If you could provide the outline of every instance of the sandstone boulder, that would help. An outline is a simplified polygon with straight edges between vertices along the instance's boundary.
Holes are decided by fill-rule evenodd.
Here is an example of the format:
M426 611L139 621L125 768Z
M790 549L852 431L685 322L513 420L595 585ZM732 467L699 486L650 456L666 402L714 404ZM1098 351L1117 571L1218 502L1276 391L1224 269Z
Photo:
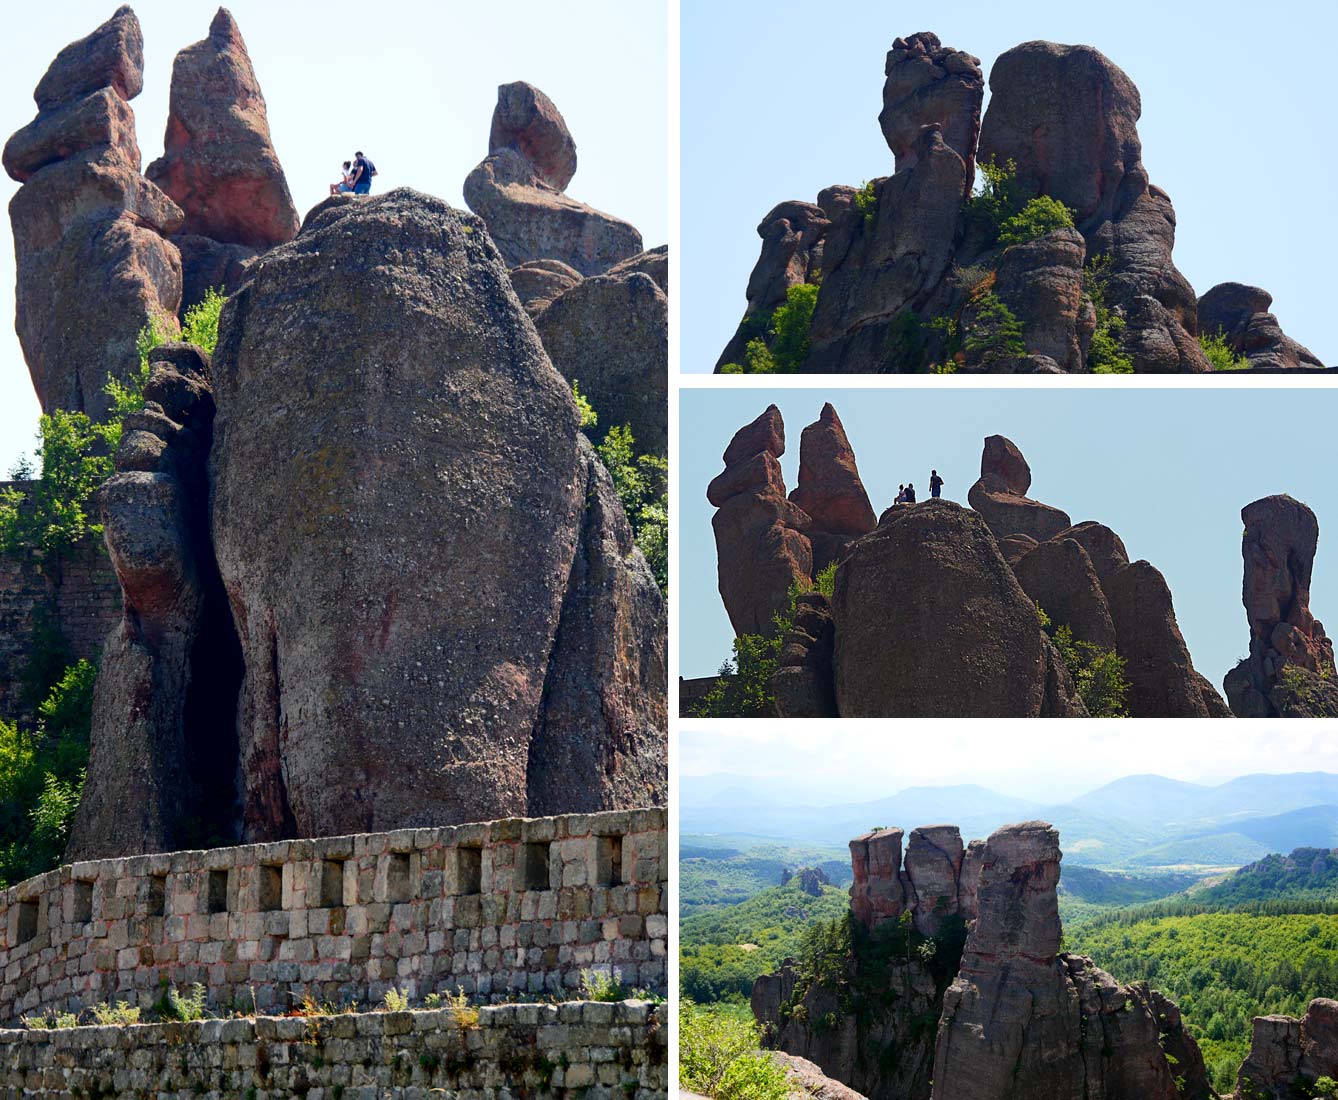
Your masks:
M582 276L568 265L556 260L533 260L511 269L511 281L521 303L532 318L536 318L555 300L582 280Z
M1087 642L1107 650L1116 649L1116 634L1109 607L1098 576L1089 556L1080 543L1073 539L1057 536L1037 546L1013 565L1014 573L1026 594L1048 614L1056 626L1069 625L1076 640Z
M1080 331L1079 320L1083 305L1083 268L1086 244L1076 229L1060 229L1041 237L1009 248L1002 253L997 272L996 293L1001 301L1019 318L1024 318L1023 337L1028 354L1050 357L1064 372L1075 373L1085 371L1086 350Z
M965 162L968 180L974 178L975 150L980 127L980 114L985 83L978 58L942 45L936 34L922 32L895 40L886 60L882 110L878 118L885 138L896 159L898 172L913 162L918 139L926 126L936 126L942 133L944 142Z
M965 852L959 828L950 824L915 828L910 833L904 859L904 871L911 897L909 904L914 911L913 924L920 934L929 937L938 935L949 920L960 915L959 885Z
M1198 320L1201 332L1222 335L1232 350L1248 359L1250 367L1269 370L1322 369L1324 365L1313 353L1286 335L1270 310L1273 297L1263 289L1230 282L1214 286L1198 300Z
M825 403L818 421L806 427L801 436L800 462L797 488L790 494L790 500L810 516L816 528L838 535L857 537L870 532L876 525L874 513L859 475L854 455L838 415L830 403Z
M607 274L616 276L638 272L648 275L665 294L669 294L669 266L668 245L662 245L638 254L616 264L608 270Z
M181 226L182 212L167 196L140 175L133 115L127 103L142 87L142 35L132 10L123 6L106 24L60 53L34 92L39 109L37 119L11 138L2 157L7 171L23 185L9 204L16 254L17 331L39 401L45 413L60 407L102 417L110 406L103 389L109 376L123 380L140 365L135 339L146 324L172 324L182 295L179 253L163 238Z
M367 831L526 814L533 799L551 813L552 768L567 762L568 802L592 809L663 800L663 695L662 610L620 514L581 440L569 387L551 365L512 290L507 270L479 221L427 196L401 189L369 200L329 199L312 211L297 239L268 253L225 307L213 369L219 405L210 463L213 542L246 662L238 712L245 838ZM580 742L565 742L580 723Z
M496 246L511 268L536 259L558 259L585 276L602 274L617 263L642 253L641 235L632 225L565 196L564 191L575 169L575 150L565 125L555 106L535 87L521 83L501 85L490 136L489 156L471 172L464 184L464 197L470 208L483 219Z
M220 8L211 23L207 38L178 52L173 68L164 155L149 166L145 174L179 205L186 216L182 231L226 244L262 250L293 239L299 229L299 218L271 139L265 102L237 23L227 8Z
M1043 543L1071 525L1068 515L1059 509L1041 503L1024 496L1031 483L1030 470L1017 447L1003 436L991 436L986 439L982 455L981 476L968 492L968 501L971 507L983 517L996 538L1002 539L1015 535L1024 535Z
M544 348L554 365L569 381L576 383L599 417L599 431L625 424L631 428L638 450L662 455L667 454L668 371L668 298L650 276L636 270L622 274L591 277L571 286L538 315L535 321Z
M852 863L851 912L855 919L869 930L883 922L898 920L905 906L905 899L900 876L904 830L897 828L875 830L849 841Z

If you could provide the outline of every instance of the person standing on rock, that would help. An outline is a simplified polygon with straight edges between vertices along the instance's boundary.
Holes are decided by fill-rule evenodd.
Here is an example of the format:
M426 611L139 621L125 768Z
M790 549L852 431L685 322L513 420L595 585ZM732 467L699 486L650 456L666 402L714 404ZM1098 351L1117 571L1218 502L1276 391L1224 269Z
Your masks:
M941 495L941 490L944 482L935 469L931 469L930 487L932 499L939 499Z
M377 174L375 166L365 155L362 151L356 151L353 163L352 182L352 190L355 195L367 196L370 192L372 177Z

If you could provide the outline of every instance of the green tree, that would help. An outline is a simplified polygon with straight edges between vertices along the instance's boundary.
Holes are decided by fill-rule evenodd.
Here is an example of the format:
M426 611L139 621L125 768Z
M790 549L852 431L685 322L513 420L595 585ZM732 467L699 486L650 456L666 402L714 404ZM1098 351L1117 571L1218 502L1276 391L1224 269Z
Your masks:
M1072 228L1074 224L1072 213L1067 206L1049 196L1042 195L1027 201L1020 211L1005 219L1000 225L996 241L1000 247L1006 248L1042 237L1060 228Z
M979 233L984 237L987 247L997 243L1002 226L1021 211L1029 199L1016 176L1017 170L1016 162L1010 158L1002 166L992 157L977 164L979 179L976 187L964 203L964 218L968 232Z
M1249 360L1243 356L1238 356L1230 346L1222 332L1214 334L1200 333L1199 342L1206 357L1215 371L1235 371L1248 369L1250 365Z
M789 1091L784 1070L759 1050L760 1038L755 1024L735 1014L711 1008L700 1008L687 998L681 998L679 1012L679 1074L681 1086L717 1100L786 1100Z
M1090 259L1084 267L1083 290L1093 305L1096 316L1096 324L1090 343L1087 362L1090 370L1097 374L1131 374L1134 370L1132 358L1123 350L1122 341L1125 324L1124 318L1112 312L1107 301L1112 262L1110 254L1101 254Z

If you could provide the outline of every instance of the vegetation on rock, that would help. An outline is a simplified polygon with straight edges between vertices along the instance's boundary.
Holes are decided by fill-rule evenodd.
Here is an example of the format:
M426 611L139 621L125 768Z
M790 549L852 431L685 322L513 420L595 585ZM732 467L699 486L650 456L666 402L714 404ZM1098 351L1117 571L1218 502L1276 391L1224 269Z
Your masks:
M1107 303L1107 289L1110 277L1111 261L1109 253L1089 258L1083 273L1083 290L1093 305L1096 316L1096 325L1091 339L1087 361L1089 369L1095 374L1128 374L1134 371L1132 358L1123 351L1121 342L1125 326L1124 319L1111 311Z
M770 314L760 313L746 319L741 328L759 333L749 339L745 347L743 364L724 364L720 373L733 374L774 373L797 373L809 353L811 324L820 287L815 283L803 283L787 288L787 302Z
M1054 624L1048 614L1038 606L1037 610L1043 628L1052 639L1091 717L1128 718L1127 701L1130 685L1125 676L1126 661L1113 651L1083 640L1076 640L1068 624Z
M1214 334L1201 333L1198 339L1204 353L1214 371L1234 371L1248 369L1250 364L1248 359L1235 353L1227 342L1223 333L1219 332Z
M686 997L681 1000L679 1012L679 1081L683 1088L720 1100L786 1100L789 1091L784 1070L759 1050L760 1037L756 1024L738 1014L698 1006Z
M1067 206L1049 196L1044 195L1028 200L1019 212L1005 219L999 227L997 237L998 244L1005 248L1037 239L1061 228L1072 228L1074 224L1072 213Z
M1001 165L992 157L977 164L979 180L971 195L965 201L963 215L968 233L981 233L987 246L998 244L1003 225L1022 213L1029 202L1017 177L1017 164L1011 158Z

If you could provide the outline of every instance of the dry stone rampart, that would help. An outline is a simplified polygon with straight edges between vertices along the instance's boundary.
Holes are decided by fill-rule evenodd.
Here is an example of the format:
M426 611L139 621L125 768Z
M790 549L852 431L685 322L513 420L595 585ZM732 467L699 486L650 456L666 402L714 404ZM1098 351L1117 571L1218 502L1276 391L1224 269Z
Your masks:
M668 858L665 811L645 809L278 842L263 845L149 855L67 865L0 893L0 1024L15 1026L24 1015L87 1009L100 1002L123 1001L149 1008L162 994L164 985L204 984L210 1006L284 1011L307 996L320 1003L376 1003L393 987L415 997L460 990L481 1001L566 994L578 988L585 968L613 973L626 987L665 992Z
M377 1100L445 1092L459 1100L489 1100L506 1094L540 1100L579 1095L586 1100L662 1100L668 1094L667 1030L660 1005L636 1001L616 1003L510 1004L481 1008L476 1025L450 1009L286 1018L253 1018L122 1027L90 1027L51 1031L0 1031L0 1100L131 1095L147 1100L188 1095L210 1098L340 1097L344 1100Z

